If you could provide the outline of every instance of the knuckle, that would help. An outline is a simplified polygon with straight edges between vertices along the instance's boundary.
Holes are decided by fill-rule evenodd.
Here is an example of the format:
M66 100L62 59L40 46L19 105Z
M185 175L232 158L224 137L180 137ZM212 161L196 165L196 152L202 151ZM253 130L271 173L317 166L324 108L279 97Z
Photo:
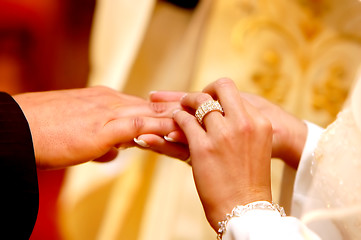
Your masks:
M244 133L250 133L254 132L255 128L253 121L252 121L248 119L243 119L238 126L238 131Z
M163 119L158 121L159 127L159 129L161 129L165 131L169 131L171 129L173 121L169 119L170 120L166 119Z
M137 131L135 132L140 132L143 127L144 127L145 123L144 119L140 117L133 117L131 120L131 126Z
M273 130L271 122L266 118L261 118L260 121L259 125L261 130L267 132L272 132Z
M250 135L260 133L265 133L265 134L273 131L272 126L272 125L268 119L263 117L258 117L260 118L252 119L245 119L238 125L238 129L236 130L238 133L239 134L246 134Z
M196 102L199 106L205 102L210 101L208 100L212 100L212 97L208 94L199 94L196 98Z
M160 102L150 102L149 105L152 111L154 111L156 113L163 113L165 112L167 108L166 107L166 103Z
M180 121L180 125L184 126L185 127L189 125L190 123L191 125L194 120L192 118L188 117L183 117Z
M216 89L218 86L218 88L229 87L234 85L234 83L231 79L227 78L222 78L217 80L216 79L215 85Z
M215 146L217 145L209 141L201 141L197 144L199 144L199 148L198 148L200 152L201 153L205 156L206 154L210 154L214 152L215 150Z

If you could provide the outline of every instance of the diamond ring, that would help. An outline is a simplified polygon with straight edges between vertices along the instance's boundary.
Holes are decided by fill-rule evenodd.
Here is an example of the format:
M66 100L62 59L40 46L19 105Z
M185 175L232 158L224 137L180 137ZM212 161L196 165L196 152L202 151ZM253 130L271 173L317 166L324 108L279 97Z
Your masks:
M195 113L195 116L201 126L203 123L203 118L209 113L213 111L217 111L221 113L222 114L224 113L223 109L218 100L217 101L213 100L209 100L198 107Z

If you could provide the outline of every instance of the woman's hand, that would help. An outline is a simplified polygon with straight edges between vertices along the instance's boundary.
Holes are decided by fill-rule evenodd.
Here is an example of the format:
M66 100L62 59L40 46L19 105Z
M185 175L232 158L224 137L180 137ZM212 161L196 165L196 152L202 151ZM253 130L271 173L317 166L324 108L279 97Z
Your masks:
M303 149L307 136L307 126L303 121L283 110L282 108L259 96L252 94L240 92L240 96L271 121L273 130L273 138L272 157L281 159L296 170L303 150ZM173 92L162 91L158 92L153 92L150 96L150 100L154 102L173 102L180 101L185 94L184 92ZM187 144L187 141L181 131L174 131L167 136L175 142L179 142ZM152 145L156 146L156 141L153 137L150 142L153 140Z
M189 111L179 110L174 113L174 119L185 134L189 145L195 183L208 220L213 228L217 230L217 222L225 219L226 213L230 213L234 206L260 200L271 201L271 191L270 168L272 145L272 126L269 120L260 113L257 109L241 98L235 85L231 80L221 79L211 84L204 89L203 93L188 93L180 100L184 109ZM212 111L204 117L202 127L193 115L197 108L207 101L213 99L218 100L223 107L224 115L217 111Z
M259 96L247 93L241 93L241 97L247 101L265 116L269 119L272 125L273 131L273 138L272 157L282 159L286 163L295 169L297 169L301 156L307 137L308 130L306 125L303 121L296 117L283 110L282 108Z
M135 146L133 139L142 134L152 134L163 136L173 131L177 131L178 127L170 117L175 108L179 108L179 104L171 103L152 103L140 98L123 94L106 87L93 87L89 88L57 91L29 93L14 96L24 113L28 121L32 135L34 145L36 161L39 168L47 169L65 167L85 162L90 160L107 161L114 159L118 152L118 147L126 147ZM154 149L170 155L175 154L177 158L188 159L188 149L177 144L166 142Z

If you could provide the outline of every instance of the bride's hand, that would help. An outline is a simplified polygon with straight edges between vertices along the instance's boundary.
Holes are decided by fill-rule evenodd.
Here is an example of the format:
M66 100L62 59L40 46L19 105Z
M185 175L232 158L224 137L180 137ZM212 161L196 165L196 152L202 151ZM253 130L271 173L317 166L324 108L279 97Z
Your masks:
M272 126L269 120L245 100L241 98L235 85L230 79L221 79L211 84L204 89L203 93L189 93L184 96L181 101L182 106L190 111L179 110L174 113L174 118L184 133L188 141L196 186L208 220L214 229L218 229L217 222L223 220L228 213L237 205L244 204L260 200L271 201L270 165L272 146ZM218 100L223 107L224 115L218 111L213 111L204 116L202 127L194 116L194 112L204 103L213 99Z
M282 159L286 163L295 169L297 169L306 140L308 131L306 124L302 120L287 112L277 105L259 96L252 94L241 92L241 97L251 104L253 106L260 112L269 119L272 125L273 131L273 138L272 157Z
M307 136L307 127L304 122L291 114L287 112L277 105L260 96L244 92L240 92L240 96L249 103L270 120L273 130L273 138L272 157L282 159L289 165L296 169L298 165L303 149ZM157 92L153 92L150 96L150 100L154 102L176 102L181 100L185 93L183 92L178 92L161 91ZM188 144L183 134L179 131L169 133L168 137L174 141ZM155 147L158 143L154 141L152 143Z

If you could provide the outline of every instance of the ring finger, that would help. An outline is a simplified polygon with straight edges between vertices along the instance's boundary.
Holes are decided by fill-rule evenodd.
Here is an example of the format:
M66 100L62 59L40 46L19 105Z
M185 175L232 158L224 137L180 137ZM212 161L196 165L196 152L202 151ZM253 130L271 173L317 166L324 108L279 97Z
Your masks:
M218 101L214 101L212 97L208 94L198 92L200 93L189 93L185 95L182 99L181 104L188 109L192 109L191 113L195 115L200 124L205 127L206 131L214 128L215 127L219 126L220 121L223 121L223 110Z

